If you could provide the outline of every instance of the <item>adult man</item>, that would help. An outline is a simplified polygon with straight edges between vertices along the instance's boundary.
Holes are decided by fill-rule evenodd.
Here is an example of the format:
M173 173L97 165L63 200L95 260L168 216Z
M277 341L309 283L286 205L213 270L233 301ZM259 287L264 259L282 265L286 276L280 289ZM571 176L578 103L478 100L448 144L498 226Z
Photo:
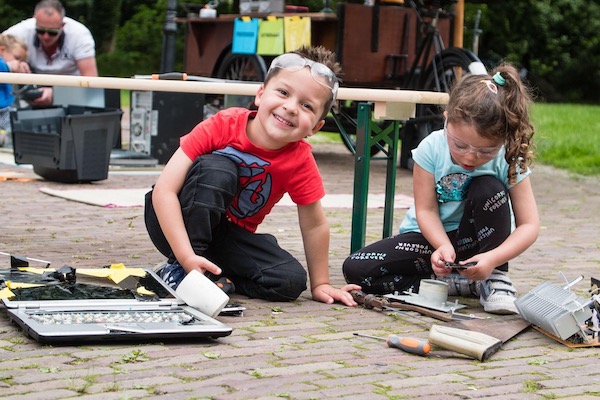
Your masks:
M34 16L8 28L4 33L13 35L22 39L27 45L29 49L28 63L32 73L71 75L98 76L95 55L95 43L90 31L87 27L75 20L65 16L65 9L59 0L42 0L35 6ZM43 88L43 95L31 103L37 106L46 106L52 104L52 88Z

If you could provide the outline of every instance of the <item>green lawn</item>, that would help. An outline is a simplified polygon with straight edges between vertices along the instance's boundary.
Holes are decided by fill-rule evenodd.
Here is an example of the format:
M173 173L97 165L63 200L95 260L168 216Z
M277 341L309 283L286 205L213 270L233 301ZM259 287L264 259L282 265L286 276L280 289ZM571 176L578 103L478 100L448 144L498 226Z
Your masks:
M542 164L554 166L578 174L600 176L600 105L558 104L537 103L532 106L532 121L536 129L534 140L536 148L536 156L533 164ZM314 142L331 142L340 141L338 133L320 132L310 140Z
M539 103L534 105L532 109L532 121L537 130L534 139L536 146L536 163L550 165L579 174L600 176L600 105L552 104Z
M124 89L120 91L121 105L122 108L126 108L130 107L130 90L124 90Z

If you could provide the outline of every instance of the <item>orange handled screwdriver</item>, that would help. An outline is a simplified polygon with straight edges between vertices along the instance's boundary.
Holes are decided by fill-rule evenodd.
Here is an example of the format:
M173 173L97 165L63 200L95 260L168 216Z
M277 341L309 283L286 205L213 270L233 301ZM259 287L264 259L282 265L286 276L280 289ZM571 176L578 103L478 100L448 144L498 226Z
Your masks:
M408 337L404 337L392 334L388 335L387 338L380 337L362 334L358 333L353 334L357 336L371 338L386 341L387 346L391 348L397 348L404 351L412 354L421 355L425 355L430 352L431 346L428 340Z

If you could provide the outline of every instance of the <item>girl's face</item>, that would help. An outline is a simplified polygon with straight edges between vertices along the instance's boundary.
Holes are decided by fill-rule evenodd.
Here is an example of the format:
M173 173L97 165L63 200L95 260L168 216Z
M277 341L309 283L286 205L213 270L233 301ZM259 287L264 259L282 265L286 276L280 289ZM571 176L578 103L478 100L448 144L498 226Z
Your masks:
M464 123L448 123L446 119L444 131L449 147L451 156L454 162L466 170L472 170L488 162L497 156L503 144L501 141L484 137L479 134L472 125Z
M331 90L315 81L308 66L297 71L290 71L282 69L257 91L255 103L258 108L257 114L253 125L257 128L253 131L259 136L261 147L274 150L281 148L289 143L296 142L317 132L323 126L324 122L321 118L324 108L331 95Z

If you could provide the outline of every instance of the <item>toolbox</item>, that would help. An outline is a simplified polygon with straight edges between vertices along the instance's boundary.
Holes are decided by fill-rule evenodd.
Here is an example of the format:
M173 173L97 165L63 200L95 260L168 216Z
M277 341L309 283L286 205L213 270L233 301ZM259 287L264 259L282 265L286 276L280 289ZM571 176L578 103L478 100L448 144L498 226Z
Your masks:
M85 342L124 341L140 341L178 339L218 338L232 334L231 328L189 306L149 268L126 268L121 264L108 267L75 269L66 265L60 269L23 267L0 271L2 302L6 308L10 320L20 326L24 333L40 343L51 344L79 344Z

